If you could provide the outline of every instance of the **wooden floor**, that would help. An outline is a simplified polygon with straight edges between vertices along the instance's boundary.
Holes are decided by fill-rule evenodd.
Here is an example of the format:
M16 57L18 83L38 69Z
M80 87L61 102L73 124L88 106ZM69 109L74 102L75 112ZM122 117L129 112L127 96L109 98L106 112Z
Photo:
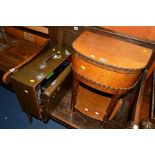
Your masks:
M18 65L23 62L23 61L27 59L35 53L38 48L37 46L30 42L25 40L18 40L14 38L11 38L11 36L8 44L0 43L0 67L1 71L3 71L5 72L14 67Z

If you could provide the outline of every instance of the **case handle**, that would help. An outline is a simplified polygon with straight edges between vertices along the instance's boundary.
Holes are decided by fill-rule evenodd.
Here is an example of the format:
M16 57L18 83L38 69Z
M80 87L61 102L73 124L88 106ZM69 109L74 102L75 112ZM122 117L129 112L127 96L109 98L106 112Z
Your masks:
M61 55L53 54L49 56L40 64L40 69L44 69L46 66L48 61L52 58L56 59L60 59L61 57Z

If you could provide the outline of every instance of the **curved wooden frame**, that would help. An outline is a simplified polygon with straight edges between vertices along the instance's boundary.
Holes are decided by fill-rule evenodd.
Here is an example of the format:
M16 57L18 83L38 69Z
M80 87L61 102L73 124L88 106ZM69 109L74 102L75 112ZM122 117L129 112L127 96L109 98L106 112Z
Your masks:
M14 72L18 70L22 67L29 62L41 52L42 49L43 51L43 49L48 43L48 41L46 41L38 50L37 48L37 52L27 59L15 67L11 69L5 73L4 74L2 78L2 79L5 84L9 84L10 82L10 78L13 73Z
M15 67L11 68L3 74L2 79L2 80L5 84L9 84L10 83L10 79L11 75L22 67L29 62L38 55L42 51L44 47L46 47L49 41L49 39L44 37L39 36L29 32L21 30L17 28L11 27L5 27L5 32L10 35L18 39L24 39L29 41L37 45L37 49L36 49L34 54L33 54L25 60L19 64L18 63Z

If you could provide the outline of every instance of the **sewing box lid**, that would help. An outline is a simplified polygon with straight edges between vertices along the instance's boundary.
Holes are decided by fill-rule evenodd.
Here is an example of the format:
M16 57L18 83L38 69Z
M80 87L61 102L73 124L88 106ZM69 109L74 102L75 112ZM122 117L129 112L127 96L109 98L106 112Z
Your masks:
M151 49L137 45L124 41L116 39L88 31L84 31L73 43L73 47L76 52L81 56L91 61L91 60L100 64L112 66L119 68L130 69L140 69L144 68L147 64L150 58L152 53L152 49Z

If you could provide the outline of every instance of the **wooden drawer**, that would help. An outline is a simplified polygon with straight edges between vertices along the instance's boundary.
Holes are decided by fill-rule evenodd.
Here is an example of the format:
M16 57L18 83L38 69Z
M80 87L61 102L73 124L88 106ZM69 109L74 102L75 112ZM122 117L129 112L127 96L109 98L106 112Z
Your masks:
M70 87L71 75L70 77L71 69L71 65L69 64L56 79L55 81L55 85L52 85L52 84L44 91L42 96L43 96L42 102L43 102L42 114L42 118L45 122L48 118L49 111L51 112L55 110L55 109L59 104L59 103L64 96L64 95L69 88Z

